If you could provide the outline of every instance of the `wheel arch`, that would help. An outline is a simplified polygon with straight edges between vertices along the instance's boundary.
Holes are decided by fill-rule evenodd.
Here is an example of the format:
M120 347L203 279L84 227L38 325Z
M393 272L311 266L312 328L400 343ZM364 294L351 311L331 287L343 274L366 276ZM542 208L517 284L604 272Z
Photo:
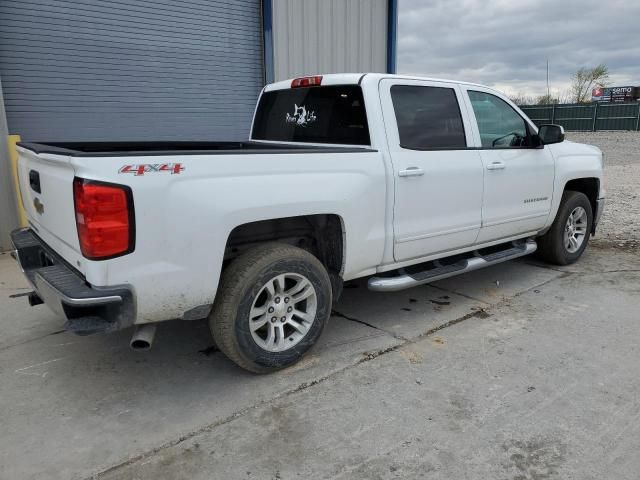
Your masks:
M592 210L593 219L597 218L598 212L598 201L600 189L600 179L596 177L582 177L580 178L572 179L566 182L563 192L568 191L576 191L585 194L589 200ZM591 229L591 233L595 233L595 221Z
M343 217L337 214L312 214L306 215L265 219L246 223L238 225L232 229L227 238L225 248L223 268L232 260L252 247L268 242L279 241L304 249L318 258L331 274L340 276L344 273L345 259L345 223Z
M600 188L600 179L595 177L583 177L569 180L565 183L563 191L577 191L585 194L591 203L594 215L595 215Z

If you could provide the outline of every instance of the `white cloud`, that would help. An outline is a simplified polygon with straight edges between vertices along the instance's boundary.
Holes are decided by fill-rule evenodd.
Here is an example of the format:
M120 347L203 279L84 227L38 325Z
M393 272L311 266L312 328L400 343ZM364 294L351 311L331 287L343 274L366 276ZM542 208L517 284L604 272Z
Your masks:
M531 95L546 93L546 60L550 65L550 84L552 93L561 93L569 87L571 74L581 67L604 63L609 67L612 82L620 85L627 84L640 85L640 1L636 0L541 0L537 1L529 0L399 0L398 72L462 80L485 84L509 92L518 92Z

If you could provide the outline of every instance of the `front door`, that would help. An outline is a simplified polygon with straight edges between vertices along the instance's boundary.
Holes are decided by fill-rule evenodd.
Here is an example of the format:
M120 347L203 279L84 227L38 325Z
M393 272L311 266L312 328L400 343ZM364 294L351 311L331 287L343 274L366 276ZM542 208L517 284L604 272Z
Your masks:
M384 118L394 172L395 192L394 215L394 259L401 261L465 247L473 245L480 229L481 217L483 168L479 150L467 149L472 137L468 115L461 112L460 90L457 85L443 82L396 80L389 79L382 82L380 86Z
M482 225L477 242L481 243L533 232L542 228L545 224L550 211L553 193L554 175L554 160L548 148L538 146L532 137L532 129L525 120L507 101L478 87L466 87L468 100L477 122L475 131L484 169L484 189L482 213Z

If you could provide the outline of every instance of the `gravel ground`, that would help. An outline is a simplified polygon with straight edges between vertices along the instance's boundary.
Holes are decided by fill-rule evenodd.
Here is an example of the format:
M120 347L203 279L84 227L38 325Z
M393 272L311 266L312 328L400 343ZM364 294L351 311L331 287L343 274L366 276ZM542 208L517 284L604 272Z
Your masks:
M606 204L602 219L596 235L592 240L593 244L605 247L612 247L635 251L640 250L640 132L622 131L605 131L601 132L567 132L567 139L576 142L597 145L605 154L605 176Z

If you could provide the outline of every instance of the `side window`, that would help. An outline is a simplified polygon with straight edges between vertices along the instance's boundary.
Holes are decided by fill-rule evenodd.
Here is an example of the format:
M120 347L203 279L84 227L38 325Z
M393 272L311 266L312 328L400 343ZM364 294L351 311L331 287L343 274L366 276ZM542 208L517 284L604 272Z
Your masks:
M401 147L418 150L466 148L466 139L461 114L454 90L450 88L419 86L395 85L391 87L391 95L398 127Z
M476 91L468 91L479 129L483 148L515 148L527 146L527 130L525 121L508 103L493 95Z

